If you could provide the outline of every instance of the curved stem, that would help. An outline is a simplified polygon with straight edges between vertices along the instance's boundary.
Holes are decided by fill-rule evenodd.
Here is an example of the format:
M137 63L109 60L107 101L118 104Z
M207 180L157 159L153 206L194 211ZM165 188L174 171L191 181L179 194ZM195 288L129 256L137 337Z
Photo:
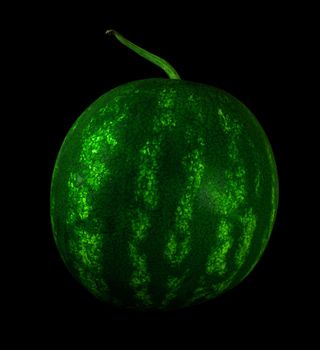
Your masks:
M171 79L181 79L177 72L176 71L168 62L161 58L141 48L128 40L116 31L111 29L106 31L106 34L113 35L117 38L117 40L127 47L135 52L139 55L156 65L163 69L169 77Z

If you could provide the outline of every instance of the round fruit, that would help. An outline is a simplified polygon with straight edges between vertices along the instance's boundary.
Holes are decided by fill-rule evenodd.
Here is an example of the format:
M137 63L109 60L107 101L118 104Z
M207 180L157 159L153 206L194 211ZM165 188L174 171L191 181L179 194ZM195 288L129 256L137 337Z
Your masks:
M265 133L251 112L238 100L226 92L206 85L175 79L149 79L129 83L116 88L100 97L77 120L67 135L59 153L53 174L51 194L51 215L55 241L65 263L74 277L99 299L119 305L141 309L167 309L184 307L213 298L238 284L253 268L261 256L269 239L275 219L278 199L278 184L275 161Z

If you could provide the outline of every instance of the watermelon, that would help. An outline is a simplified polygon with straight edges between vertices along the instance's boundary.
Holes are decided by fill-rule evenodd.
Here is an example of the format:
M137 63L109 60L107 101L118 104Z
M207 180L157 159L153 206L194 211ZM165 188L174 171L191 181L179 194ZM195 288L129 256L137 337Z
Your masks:
M185 307L212 299L239 284L255 266L265 249L275 221L278 199L278 182L275 160L267 137L254 115L238 100L226 92L203 84L176 79L146 79L125 84L106 93L93 103L76 121L65 138L54 167L51 189L51 219L54 238L62 259L73 276L98 299L118 306L147 310L166 310Z

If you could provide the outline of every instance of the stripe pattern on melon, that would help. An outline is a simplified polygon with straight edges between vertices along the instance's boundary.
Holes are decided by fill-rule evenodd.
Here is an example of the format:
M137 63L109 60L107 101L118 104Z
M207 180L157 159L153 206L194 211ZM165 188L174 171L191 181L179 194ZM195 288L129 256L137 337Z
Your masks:
M95 102L81 115L69 132L58 155L52 180L51 199L51 215L55 241L65 263L74 277L99 299L127 307L158 309L179 308L211 299L236 285L252 270L264 251L270 236L275 219L278 197L278 186L275 162L269 142L260 125L248 109L232 96L220 90L196 83L159 79L150 79L127 84L110 91Z

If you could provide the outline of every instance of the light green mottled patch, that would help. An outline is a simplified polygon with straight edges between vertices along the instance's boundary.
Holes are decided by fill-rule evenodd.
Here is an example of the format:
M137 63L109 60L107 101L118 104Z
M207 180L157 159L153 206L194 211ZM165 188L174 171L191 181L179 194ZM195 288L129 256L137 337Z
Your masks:
M233 273L226 279L225 280L215 284L214 285L213 287L215 291L216 296L217 295L221 294L228 289L231 284L234 280L235 274L236 276L237 271Z
M71 211L71 210L67 212L66 221L66 223L70 225L71 224L75 223L77 218L77 213L75 211Z
M212 180L208 182L208 193L213 200L215 204L215 208L218 213L224 216L228 216L240 206L244 201L246 197L246 186L245 169L239 165L234 169L230 170L230 169L225 170L224 174L225 182L223 188L221 185L217 184Z
M230 116L224 113L219 108L218 113L219 120L222 128L228 136L226 145L228 157L232 163L232 166L225 170L224 175L224 182L217 183L213 180L208 182L208 194L213 200L217 213L226 217L232 214L235 210L239 208L246 198L247 193L246 190L246 170L242 158L241 159L237 144L243 128L235 121L231 120Z
M258 171L254 181L255 190L255 194L258 196L260 191L261 185L261 173L262 172Z
M220 276L224 275L227 270L227 255L233 243L233 239L230 235L232 226L227 220L223 219L219 222L217 229L217 241L210 253L207 260L206 269L207 274L216 274Z
M179 277L175 276L169 276L167 282L167 292L162 303L162 307L166 307L173 299L177 297L178 292L185 278L186 273L184 275Z
M246 212L242 218L241 216L240 222L242 223L243 227L243 232L240 238L240 241L238 249L236 250L235 257L235 261L238 268L240 268L243 264L247 255L248 255L250 245L253 238L254 233L256 226L256 217L253 213L252 207L246 211Z
M208 300L212 299L218 295L219 293L218 288L214 285L208 285L207 281L202 276L199 281L199 286L194 290L193 295L189 300L188 299L187 305L202 300Z
M227 206L231 211L239 207L243 202L245 198L246 193L245 188L246 183L245 176L245 172L244 167L238 166L235 171L227 169L225 172L225 177L227 181L228 191L226 197L225 196ZM228 209L226 212L228 213Z
M189 253L190 251L190 244L191 240L190 233L185 230L189 228L189 226L186 226L185 229L184 234L185 232L185 237L183 237L183 241L177 241L178 239L177 235L178 236L175 232L170 234L171 235L168 242L166 247L165 254L169 260L172 264L180 264ZM181 231L180 234L182 233Z
M229 137L229 141L227 145L228 151L228 155L231 160L237 161L239 157L239 151L237 145L237 141L240 134L241 134L242 128L239 123L235 120L234 119L232 120L230 116L222 111L221 109L218 109L218 119L223 130Z
M239 151L235 139L231 139L227 146L228 150L228 156L231 160L236 161L239 159Z
M240 180L244 179L246 172L244 168L240 166L238 166L235 171L235 177L236 179L240 179Z
M118 116L119 118L120 114L120 97L116 96L113 100L109 101L109 103L102 107L98 110L98 115L101 116L105 116L108 112L114 116ZM123 115L123 114L121 115L122 117Z
M171 256L175 256L174 255L177 250L177 241L173 234L171 235L167 243L166 250L166 254L171 257Z
M266 139L265 144L267 150L267 154L269 162L269 165L271 169L272 182L271 195L271 205L272 211L271 209L270 227L270 231L271 231L275 221L277 208L277 193L278 189L277 172L276 165L272 151L271 147Z
M119 123L125 119L125 114L117 115L113 120L105 121L99 129L92 131L93 121L82 132L82 146L79 158L80 167L78 173L71 172L68 179L68 191L69 209L66 215L66 223L72 227L74 232L75 239L71 240L72 253L79 276L84 285L94 294L104 296L108 288L102 277L103 255L102 249L103 243L103 236L99 235L99 229L100 223L96 221L94 228L87 223L91 213L94 209L91 202L92 194L100 189L102 181L106 179L110 174L105 164L101 159L101 151L107 151L111 156L115 151L117 143L116 136L116 130Z
M195 98L193 94L191 94L189 95L187 100L192 103L193 102L195 101Z
M160 92L159 97L158 104L160 108L162 107L167 108L171 108L174 106L176 99L177 92L175 90L171 89L164 89Z
M198 285L198 287L194 290L193 295L187 303L188 304L186 305L191 304L198 300L206 298L209 292L207 286L205 286L205 282L204 277L200 277ZM211 292L212 294L212 291Z
M227 133L229 133L232 129L231 125L230 124L230 120L227 114L226 116L220 108L218 110L218 118L221 126L223 130Z
M164 126L168 127L172 127L176 126L176 122L174 118L171 114L167 113L168 114L162 114L160 120L161 125Z
M150 295L148 291L148 287L150 283L150 276L147 270L146 255L141 253L139 250L139 243L145 238L149 223L144 214L138 214L138 218L132 221L133 239L129 244L129 254L133 267L133 272L131 278L130 284L135 291L135 295L137 299L141 301L146 306L151 304L151 299Z
M160 141L156 140L147 141L140 151L140 156L139 169L137 181L137 190L135 194L136 199L143 199L144 203L151 209L155 208L158 202L157 186L157 182L156 173L158 169L158 165L157 158L159 153L160 147Z
M70 202L73 204L71 209L68 211L66 220L67 224L71 224L75 223L78 216L82 220L86 220L92 207L88 202L88 198L89 190L86 186L79 186L77 181L78 175L74 173L70 173L68 181L69 194Z
M131 279L130 284L134 289L135 291L136 298L142 302L146 306L151 305L151 298L148 292L148 286L151 280L150 275L147 270L146 256L140 252L135 244L129 243L129 252L130 256L134 269Z
M186 187L177 207L176 213L175 228L169 233L169 237L165 251L165 255L172 264L180 264L190 252L190 243L191 239L190 222L192 218L192 203L200 187L204 169L204 164L202 160L202 145L204 144L203 140L199 136L199 149L195 149L188 154L183 160L182 163L188 175L187 180Z
M76 227L75 232L79 238L81 237L78 248L78 254L84 266L90 267L90 265L94 265L96 271L100 271L101 267L99 259L99 255L101 252L101 248L103 241L102 235L97 234L93 234L84 229Z
M103 107L98 110L98 114L103 116L108 110L109 109L107 105Z
M155 121L153 130L158 133L166 129L171 130L176 126L176 119L172 111L176 100L176 91L169 89L163 89L159 95L158 101L159 109L159 113Z
M219 107L218 112L218 119L223 130L226 134L228 134L239 135L241 131L241 127L236 121L231 119L231 118L228 114L223 112Z
M138 209L135 211L135 215L132 221L132 230L135 239L140 241L144 239L147 231L150 226L150 220L146 213L141 211L142 210Z
M101 261L103 240L102 236L98 234L93 234L85 229L77 226L74 230L78 238L70 241L70 247L72 256L74 256L74 263L78 271L79 277L88 290L98 297L103 296L108 292L108 287L104 280L101 277L103 274Z
M212 285L208 285L204 278L205 277L201 277L199 281L199 285L195 290L193 294L193 295L188 302L188 304L191 304L197 301L202 300L209 300L214 298L228 289L234 280L234 278L237 273L237 271L230 275L224 280L220 282L211 284Z

